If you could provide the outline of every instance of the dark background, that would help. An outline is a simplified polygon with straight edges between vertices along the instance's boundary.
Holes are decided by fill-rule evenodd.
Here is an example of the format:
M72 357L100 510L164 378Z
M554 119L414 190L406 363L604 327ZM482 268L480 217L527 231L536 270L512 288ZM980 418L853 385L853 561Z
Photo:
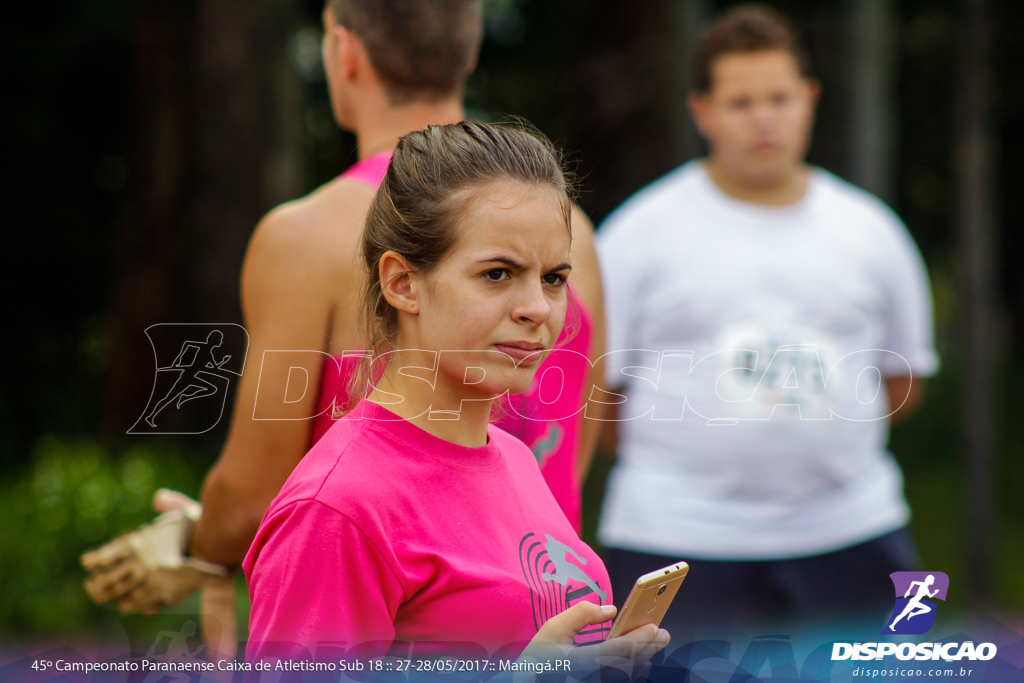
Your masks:
M239 323L238 274L247 239L262 213L327 181L355 161L354 139L334 126L319 63L321 2L197 0L12 0L5 6L3 131L6 166L3 264L4 321L0 386L0 636L58 636L107 632L117 620L113 607L94 607L85 600L76 558L81 551L147 518L148 499L157 484L174 486L194 495L225 437L226 423L203 435L127 436L145 406L153 383L153 356L143 330L156 322ZM932 279L942 371L929 382L924 407L893 433L891 447L903 466L923 564L951 575L950 603L1018 617L1024 609L1024 501L1024 428L1015 416L1024 408L1024 281L1020 225L1024 105L1024 4L1010 0L847 0L773 3L796 22L811 51L815 74L824 85L811 161L882 196L903 217L926 258ZM580 203L597 224L627 196L702 150L686 111L689 51L703 21L731 3L703 0L487 0L484 49L466 95L471 117L525 116L566 148L581 179ZM609 456L599 456L587 487L587 534L592 531Z

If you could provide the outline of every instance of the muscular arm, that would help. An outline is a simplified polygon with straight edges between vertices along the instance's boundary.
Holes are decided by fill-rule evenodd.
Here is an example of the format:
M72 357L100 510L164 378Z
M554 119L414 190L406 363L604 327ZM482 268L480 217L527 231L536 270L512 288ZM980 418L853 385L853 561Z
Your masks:
M581 483L585 480L593 458L602 424L603 405L591 400L594 387L600 388L604 387L602 357L605 352L605 328L601 278L593 241L593 227L590 221L578 208L574 207L572 222L573 239L572 254L573 269L571 279L573 290L589 312L594 326L588 356L592 363L596 362L591 368L585 390L585 396L588 402L581 428L579 451L577 455L575 473Z
M230 566L238 565L245 556L267 507L307 450L323 364L338 289L345 284L339 281L338 271L351 271L351 250L344 241L331 236L333 231L345 232L360 224L370 193L359 188L354 199L332 201L326 223L322 208L296 203L271 212L256 229L247 253L242 274L242 307L250 339L248 356L238 390L229 433L223 452L205 480L201 496L204 511L192 541L191 553L203 559ZM309 381L299 399L303 371L289 369L301 367ZM286 351L290 353L264 355L269 351Z

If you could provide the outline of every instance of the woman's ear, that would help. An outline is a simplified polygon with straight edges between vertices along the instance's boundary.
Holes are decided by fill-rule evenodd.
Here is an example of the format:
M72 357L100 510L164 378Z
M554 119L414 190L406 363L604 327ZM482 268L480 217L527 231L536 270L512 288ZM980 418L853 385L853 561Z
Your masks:
M402 255L394 251L387 251L381 256L378 266L378 271L383 295L390 305L399 311L416 315L419 311L419 288L415 286L414 279L416 274Z

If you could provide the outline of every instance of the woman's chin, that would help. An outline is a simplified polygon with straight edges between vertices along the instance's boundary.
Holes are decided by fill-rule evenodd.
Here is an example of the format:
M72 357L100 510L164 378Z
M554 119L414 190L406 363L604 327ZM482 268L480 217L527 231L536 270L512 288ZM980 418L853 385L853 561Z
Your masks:
M523 393L529 389L537 369L534 367L529 369L521 368L513 372L506 385L505 391L499 393L505 393L512 395Z
M528 372L521 370L514 370L509 372L500 378L495 378L495 381L483 382L471 387L476 391L496 397L506 394L511 395L519 394L528 390L531 384L534 375L533 368Z

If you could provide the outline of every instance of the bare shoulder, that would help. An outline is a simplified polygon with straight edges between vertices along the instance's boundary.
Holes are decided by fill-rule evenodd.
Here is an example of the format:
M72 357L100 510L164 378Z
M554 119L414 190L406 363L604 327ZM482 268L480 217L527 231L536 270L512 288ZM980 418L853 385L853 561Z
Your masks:
M255 230L250 243L249 252L272 251L276 261L289 256L301 257L307 268L324 261L336 263L336 259L345 257L358 242L366 212L373 194L370 188L355 181L336 179L304 197L278 206L264 217Z
M594 326L594 330L591 345L591 358L599 358L604 352L604 308L602 283L599 264L595 249L593 225L589 219L578 207L574 207L572 218L572 240L571 256L573 268L571 272L570 282L574 291L589 314Z
M373 194L370 188L353 181L336 179L302 198L280 205L268 213L257 226L250 241L245 260L243 280L254 274L260 277L277 275L302 279L325 277L331 279L350 269L353 264L367 209Z
M579 206L573 204L571 217L572 241L580 240L587 244L593 244L593 239L594 227L592 222Z
M242 306L249 323L259 316L274 320L297 317L325 326L352 307L347 301L339 302L339 296L358 289L362 278L357 255L365 215L373 195L371 188L353 181L336 179L304 197L273 209L260 221L249 243L242 271Z
M575 289L583 296L585 305L589 308L593 308L596 303L594 292L600 293L600 277L594 243L594 231L593 224L582 210L574 205L572 215L572 242L571 255L573 267L571 281Z

